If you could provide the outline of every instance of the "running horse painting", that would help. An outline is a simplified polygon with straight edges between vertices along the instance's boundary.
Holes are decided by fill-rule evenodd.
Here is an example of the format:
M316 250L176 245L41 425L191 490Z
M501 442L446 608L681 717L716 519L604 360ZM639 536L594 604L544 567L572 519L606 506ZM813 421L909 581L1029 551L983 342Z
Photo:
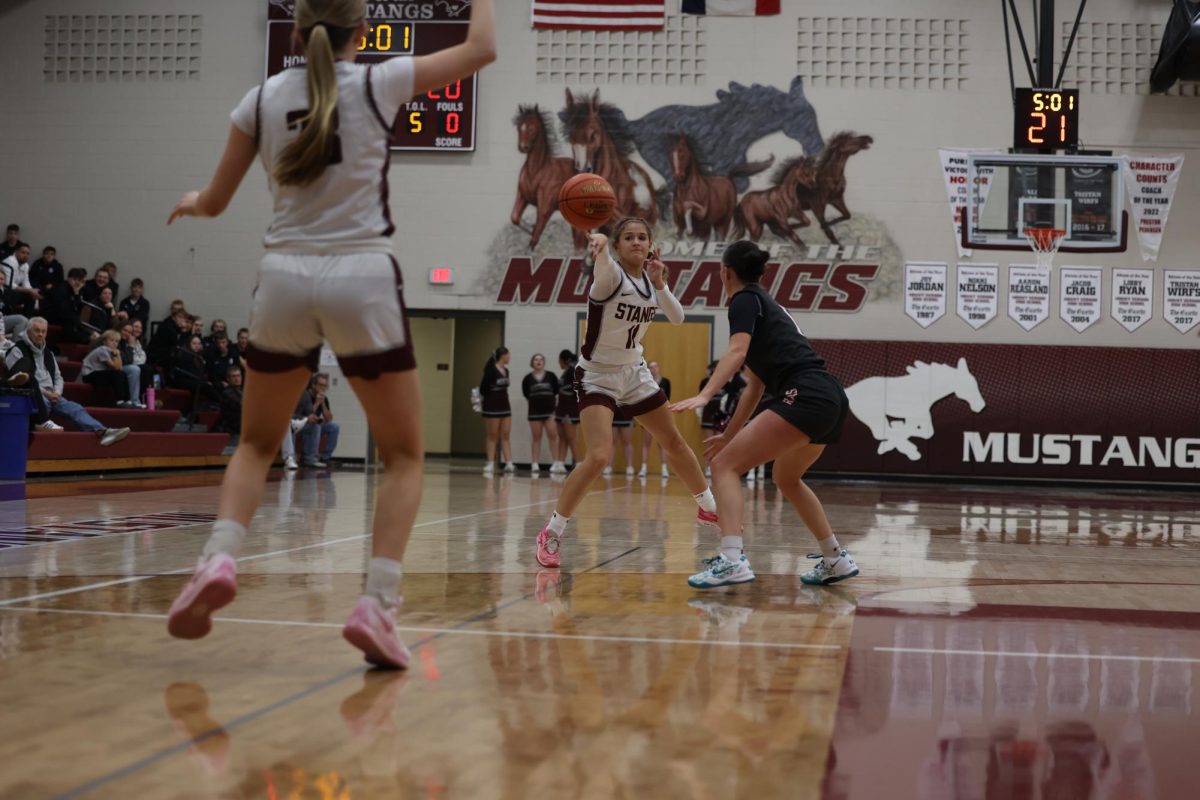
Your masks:
M636 216L646 220L652 228L658 220L655 192L649 173L630 158L636 148L625 117L614 105L600 102L598 90L585 99L576 98L566 89L566 106L559 114L564 133L571 146L575 170L579 172L592 172L606 179L612 187L616 196L615 216Z
M798 201L801 209L812 212L829 241L836 245L841 244L833 231L832 225L851 219L851 214L843 199L847 183L845 176L846 163L850 156L869 148L873 142L873 137L843 131L831 137L814 166L815 179L811 181L801 181L796 187ZM825 210L830 204L842 214L836 219L826 221Z
M780 237L788 239L801 247L805 245L793 228L808 226L811 222L804 212L799 201L799 186L814 183L816 175L812 160L802 156L795 156L780 163L772 177L772 186L767 189L747 192L738 203L734 213L734 238L747 237L757 242L763 233L765 227Z
M671 152L672 175L674 180L673 213L677 234L692 236L705 240L715 231L718 239L725 239L729 231L737 201L737 193L734 183L728 176L706 175L697 155L697 149L685 134L677 133L669 136L674 142Z
M558 197L562 184L574 174L572 159L554 156L554 135L549 115L536 105L530 106L520 105L513 121L518 133L518 151L527 155L519 174L517 193L511 216L512 224L520 227L526 207L533 206L536 211L529 247L532 251L536 248L552 214L558 210ZM572 229L576 250L582 250L587 243L583 233Z

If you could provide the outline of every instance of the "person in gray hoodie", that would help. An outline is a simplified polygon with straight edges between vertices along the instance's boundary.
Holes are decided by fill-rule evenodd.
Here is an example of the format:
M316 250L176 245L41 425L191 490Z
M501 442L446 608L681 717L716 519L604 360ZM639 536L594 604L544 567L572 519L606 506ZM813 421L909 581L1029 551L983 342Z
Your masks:
M49 431L63 430L47 416L55 414L65 417L82 430L95 433L99 437L101 446L108 446L125 438L130 432L129 428L107 428L93 417L80 405L63 397L63 379L53 355L46 346L48 323L43 317L33 317L29 322L27 329L16 338L16 343L5 356L5 362L10 374L24 372L34 376L45 412L35 417L37 429Z

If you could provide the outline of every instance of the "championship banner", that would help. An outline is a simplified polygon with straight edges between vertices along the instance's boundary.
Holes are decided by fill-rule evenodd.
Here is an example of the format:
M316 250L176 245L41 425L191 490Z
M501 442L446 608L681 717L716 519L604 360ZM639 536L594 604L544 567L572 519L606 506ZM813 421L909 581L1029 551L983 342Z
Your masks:
M1102 313L1102 270L1098 268L1062 267L1058 269L1060 285L1060 318L1077 332L1081 333L1100 320Z
M1000 153L997 149L963 149L941 148L939 154L944 176L948 200L951 208L952 225L955 233L955 241L959 257L969 257L973 251L962 245L963 212L970 207L970 188L968 184L968 155L972 153ZM991 185L990 179L995 168L979 168L980 192L982 200L986 201Z
M1186 271L1166 270L1164 274L1163 314L1165 319L1181 333L1186 333L1200 323L1200 271Z
M1147 156L1127 155L1123 157L1123 172L1131 204L1133 221L1136 227L1144 261L1153 261L1157 258L1184 159L1181 155Z
M1048 318L1050 293L1051 273L1042 270L1035 265L1026 265L1014 264L1009 266L1008 275L1008 316L1025 330L1029 331Z
M958 316L973 328L977 330L995 318L998 313L998 293L999 267L994 264L973 264L959 263L957 267L956 308Z
M947 263L932 263L910 262L905 265L905 313L925 329L945 315L947 296Z
M1112 274L1113 283L1111 313L1113 318L1121 324L1127 331L1132 332L1143 325L1153 316L1153 270L1113 269Z

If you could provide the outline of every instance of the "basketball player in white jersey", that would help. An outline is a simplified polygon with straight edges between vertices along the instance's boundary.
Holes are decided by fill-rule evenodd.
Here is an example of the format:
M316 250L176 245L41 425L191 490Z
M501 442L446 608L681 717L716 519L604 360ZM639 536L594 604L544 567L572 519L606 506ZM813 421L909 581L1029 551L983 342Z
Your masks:
M287 428L294 403L317 364L323 341L328 341L365 411L385 464L374 517L372 553L364 590L342 634L365 653L366 660L382 667L405 668L410 655L394 630L394 615L400 602L401 562L422 492L423 449L418 380L402 294L402 277L394 255L387 185L391 123L408 99L470 75L495 59L493 0L474 0L466 41L431 55L395 58L372 66L354 64L359 40L367 33L365 0L296 0L295 43L302 46L307 64L286 70L250 91L232 114L232 127L224 154L207 188L184 195L169 218L216 216L223 212L257 156L267 172L275 207L252 305L241 439L223 480L216 523L194 575L170 610L168 628L173 636L190 639L204 636L211 628L211 615L236 595L236 558L263 493L266 475Z
M652 247L649 224L639 218L624 218L614 226L612 250L603 234L591 234L589 250L595 264L590 288L585 339L574 375L580 409L581 427L587 448L585 459L569 474L552 517L537 538L536 560L544 567L560 567L559 544L568 522L591 482L597 478L612 458L612 423L618 407L633 417L663 446L668 463L683 480L699 505L698 521L717 526L717 507L695 455L679 433L666 404L666 397L645 364L641 342L652 320L661 309L672 324L682 324L685 312L666 284L666 267Z

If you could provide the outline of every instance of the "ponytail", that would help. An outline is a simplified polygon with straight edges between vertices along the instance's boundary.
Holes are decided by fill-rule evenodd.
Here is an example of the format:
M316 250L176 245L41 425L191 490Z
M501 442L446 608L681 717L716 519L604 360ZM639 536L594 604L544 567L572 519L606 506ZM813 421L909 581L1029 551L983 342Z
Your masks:
M305 39L306 77L309 112L299 123L301 127L298 137L284 148L280 154L273 170L273 176L278 185L306 187L321 177L328 166L335 135L338 89L333 47L329 31L324 23L318 23L300 33Z
M497 365L501 357L509 352L508 347L500 346L489 355L487 366L492 367Z

